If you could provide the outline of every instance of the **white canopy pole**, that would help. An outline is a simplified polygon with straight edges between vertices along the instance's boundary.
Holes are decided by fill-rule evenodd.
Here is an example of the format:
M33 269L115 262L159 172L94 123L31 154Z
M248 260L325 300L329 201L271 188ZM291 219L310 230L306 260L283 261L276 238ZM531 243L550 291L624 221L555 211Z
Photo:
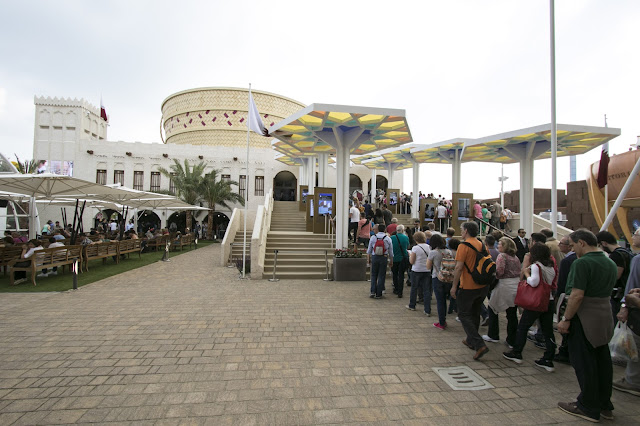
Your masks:
M551 229L554 235L557 236L557 218L558 214L557 197L557 134L556 111L556 97L555 54L555 19L554 0L550 0L550 51L551 95L551 172L552 176L551 203Z
M419 191L420 163L416 161L413 161L413 194L411 200L412 204L411 213L411 217L416 220L419 216L419 203L420 201L418 195Z
M373 210L374 209L376 208L376 204L377 186L376 187L377 181L376 183L377 177L377 173L375 168L373 168L372 171L371 183L370 202L372 206Z

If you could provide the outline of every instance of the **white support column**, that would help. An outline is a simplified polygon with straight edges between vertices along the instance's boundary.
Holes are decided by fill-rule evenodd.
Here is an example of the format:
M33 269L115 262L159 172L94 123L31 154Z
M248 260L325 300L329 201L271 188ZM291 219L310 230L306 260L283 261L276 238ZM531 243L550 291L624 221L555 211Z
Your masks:
M413 191L411 213L411 217L415 219L419 218L419 200L418 196L419 192L419 178L420 174L419 169L420 163L413 161Z
M307 159L305 158L301 158L300 161L301 162L300 166L300 170L299 174L300 178L300 185L307 185L308 172L307 171Z
M389 175L387 178L389 184L386 188L394 188L393 183L393 173L400 165L400 163L387 163L387 172ZM398 196L400 195L399 193Z
M452 167L452 193L457 193L461 192L461 165L460 150L456 148L454 158L452 162L451 161Z
M534 194L533 179L534 165L533 160L524 158L526 159L520 161L520 192L519 194L520 210L519 214L520 218L520 228L523 228L529 236L533 231L533 218Z
M374 210L376 207L376 199L377 187L376 183L377 177L377 172L375 168L372 171L371 183L370 202Z
M328 165L328 159L329 155L324 153L320 153L322 154L318 154L318 183L319 187L327 187Z
M348 228L348 208L349 162L350 160L349 155L350 149L340 142L336 148L337 177L335 206L336 226L336 248L342 248L348 246L348 240L347 236Z
M316 170L315 164L316 162L316 157L311 157L307 158L308 163L307 164L308 169L307 170L307 179L309 190L309 194L313 194L314 192L313 188L315 188L316 180L316 174L315 176Z

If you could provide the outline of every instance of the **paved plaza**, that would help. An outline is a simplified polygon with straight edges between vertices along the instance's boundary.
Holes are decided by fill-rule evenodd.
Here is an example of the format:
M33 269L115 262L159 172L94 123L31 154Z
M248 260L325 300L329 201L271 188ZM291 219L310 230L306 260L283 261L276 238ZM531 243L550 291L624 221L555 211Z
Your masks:
M520 367L502 358L503 344L489 344L491 351L479 363L472 360L473 352L462 344L462 327L450 317L450 328L443 332L431 326L437 319L404 309L408 301L390 296L380 300L369 299L369 285L364 282L284 281L240 281L236 270L217 266L220 246L214 245L181 255L83 287L74 293L0 294L0 425L86 423L257 425L378 423L465 425L583 423L555 407L558 401L573 401L579 390L572 367L558 364L553 374L534 368L533 363L543 352L528 344ZM477 391L453 391L431 368L468 365L496 388ZM616 420L601 423L640 424L640 398L613 390ZM624 370L614 366L614 377L619 378Z

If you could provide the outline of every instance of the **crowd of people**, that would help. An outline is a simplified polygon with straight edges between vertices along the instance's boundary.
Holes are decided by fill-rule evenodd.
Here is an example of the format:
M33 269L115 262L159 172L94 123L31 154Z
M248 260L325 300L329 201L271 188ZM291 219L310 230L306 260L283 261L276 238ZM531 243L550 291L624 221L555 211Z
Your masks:
M373 219L368 219L366 212L358 212L358 221L353 223L356 244L364 244L371 269L370 298L381 299L385 298L387 267L391 268L394 297L403 298L405 285L410 287L408 310L414 311L422 303L424 316L432 316L431 300L435 294L437 319L433 326L443 331L448 329L447 317L455 313L466 335L461 343L473 350L473 360L479 360L488 352L491 344L503 343L506 347L502 358L518 364L523 364L527 341L544 350L543 356L533 361L535 366L547 372L555 371L554 361L573 365L581 391L575 402L559 402L558 407L567 413L592 421L613 418L611 396L614 388L640 397L640 362L627 362L624 378L614 381L609 344L616 321L628 322L631 329L640 319L640 256L618 245L613 235L605 231L596 234L582 228L558 240L548 228L528 237L522 228L514 239L495 229L480 240L481 225L474 221L463 222L460 231L462 239L454 238L455 230L449 227L445 233L436 230L433 221L423 230L417 221L414 227L406 229L394 219L384 204L381 210L373 211ZM500 339L499 317L503 312L506 317L506 339ZM640 250L640 229L634 233L633 246ZM553 316L557 315L557 329L562 339L556 339ZM493 265L485 275L481 272L486 265ZM640 338L634 333L635 344L640 348ZM537 293L536 303L532 303L532 291ZM489 274L493 277L487 281L483 276ZM487 327L486 334L480 331L483 326ZM405 282L405 272L410 279Z

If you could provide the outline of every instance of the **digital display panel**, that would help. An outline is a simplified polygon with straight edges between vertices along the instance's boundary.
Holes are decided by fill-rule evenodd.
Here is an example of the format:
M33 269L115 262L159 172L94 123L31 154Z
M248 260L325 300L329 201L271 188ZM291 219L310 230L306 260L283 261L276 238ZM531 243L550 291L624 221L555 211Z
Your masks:
M303 189L302 192L302 202L305 203L306 203L307 197L309 192L308 189Z
M425 222L430 222L434 221L436 204L434 203L425 203L424 207L425 209Z
M396 205L398 202L398 193L396 192L390 192L389 197L389 204L392 205Z
M462 198L458 199L458 220L462 221L466 221L470 216L471 200L467 198Z
M320 193L319 196L319 214L323 215L326 214L332 215L332 199L333 195L329 193Z

